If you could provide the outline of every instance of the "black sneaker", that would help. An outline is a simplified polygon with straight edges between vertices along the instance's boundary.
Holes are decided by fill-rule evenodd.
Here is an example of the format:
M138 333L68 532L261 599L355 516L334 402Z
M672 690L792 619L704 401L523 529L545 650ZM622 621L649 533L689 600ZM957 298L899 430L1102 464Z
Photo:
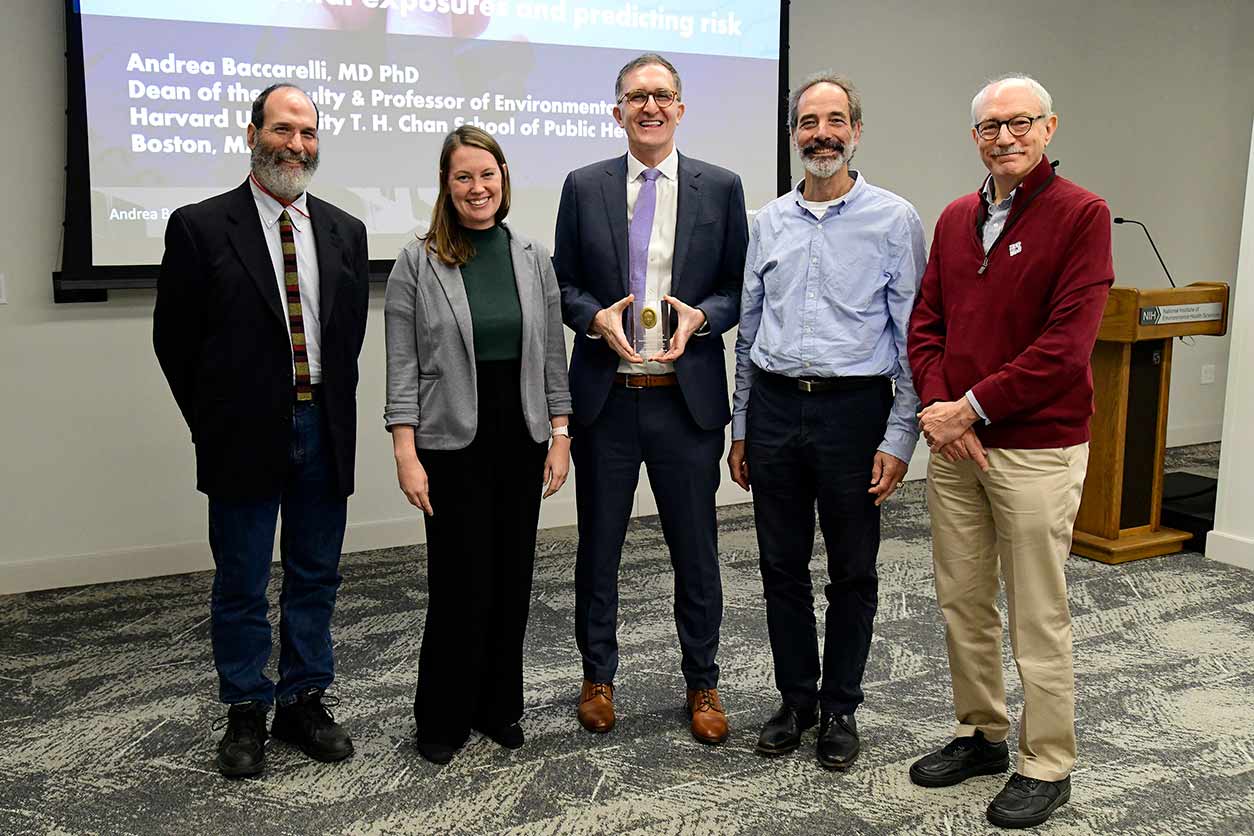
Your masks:
M215 730L225 724L226 732L218 744L216 765L222 775L231 779L255 776L263 771L265 756L265 743L267 739L266 722L267 705L254 701L231 705L225 718L214 725Z
M826 768L841 770L848 768L856 758L860 750L860 742L855 718L852 714L844 715L828 714L824 713L821 720L816 752L819 763Z
M989 805L986 812L987 820L998 827L1014 829L1032 827L1045 822L1054 811L1069 800L1071 787L1069 777L1056 782L1029 778L1016 772Z
M909 775L912 782L919 786L932 788L952 786L962 782L971 777L1004 773L1009 764L1008 747L1006 741L995 743L988 742L981 731L977 730L973 736L956 738L944 747L921 758L909 767Z
M763 725L755 748L758 753L769 756L775 756L792 752L799 746L802 733L816 724L818 717L814 707L801 708L784 702L771 718Z
M341 725L337 724L328 708L338 705L338 698L324 696L323 690L314 688L304 691L290 705L277 705L271 731L274 737L297 746L308 756L323 762L340 761L352 755L354 750L350 735Z

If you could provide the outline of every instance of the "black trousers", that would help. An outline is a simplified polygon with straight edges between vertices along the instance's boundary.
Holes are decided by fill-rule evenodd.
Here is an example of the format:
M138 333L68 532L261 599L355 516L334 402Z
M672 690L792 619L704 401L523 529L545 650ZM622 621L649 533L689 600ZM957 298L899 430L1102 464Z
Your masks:
M754 500L755 520L776 684L785 702L806 708L818 703L825 712L852 713L863 700L861 682L869 650L878 592L876 564L880 535L880 511L869 491L874 455L883 438L893 397L888 379L870 381L858 388L805 393L781 378L761 373L754 382L747 413L746 451ZM829 577L821 688L816 622L809 565L814 550L815 505L826 546Z
M454 451L419 450L419 459L428 473L433 516L426 517L429 600L420 656L414 708L418 740L460 747L472 729L500 728L521 719L523 704L523 644L528 616L546 444L531 440L521 412L518 362L478 363L478 429L470 446Z
M681 669L689 689L717 687L719 671L716 661L723 604L718 558L715 501L724 436L722 429L704 430L694 422L678 386L631 390L616 383L596 421L576 426L571 450L578 473L576 492L579 541L576 564L576 641L582 657L584 677L595 682L613 682L618 666L618 575L624 542L642 462L647 469L674 575L674 613L681 650Z

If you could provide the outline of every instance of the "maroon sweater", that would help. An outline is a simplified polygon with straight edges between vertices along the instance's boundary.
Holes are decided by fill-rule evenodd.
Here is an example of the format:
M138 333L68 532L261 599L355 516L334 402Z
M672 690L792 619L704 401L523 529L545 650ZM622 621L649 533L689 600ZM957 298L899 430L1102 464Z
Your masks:
M907 346L915 386L923 404L960 399L970 389L992 423L976 422L975 429L985 447L1038 449L1070 446L1087 441L1094 403L1090 360L1113 274L1109 209L1101 198L1056 174L1045 157L1019 186L1003 233L985 258L980 232L987 209L979 192L954 200L940 216L910 326Z

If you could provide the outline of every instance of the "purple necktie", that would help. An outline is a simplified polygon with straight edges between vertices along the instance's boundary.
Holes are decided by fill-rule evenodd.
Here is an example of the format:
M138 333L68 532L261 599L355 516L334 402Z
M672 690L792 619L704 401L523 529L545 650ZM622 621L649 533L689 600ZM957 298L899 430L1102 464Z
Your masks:
M643 306L645 301L648 252L656 204L656 181L661 173L659 169L652 168L642 171L643 179L629 228L629 247L630 291L634 296L636 306Z

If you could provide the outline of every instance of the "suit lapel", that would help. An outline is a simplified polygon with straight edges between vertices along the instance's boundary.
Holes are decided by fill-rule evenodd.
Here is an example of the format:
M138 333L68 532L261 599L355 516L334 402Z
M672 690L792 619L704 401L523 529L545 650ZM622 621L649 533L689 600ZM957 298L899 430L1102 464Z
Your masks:
M278 282L270 256L270 252L262 231L261 222L249 183L245 182L235 193L228 215L228 236L236 253L252 278L267 306L286 330L288 318L278 288Z
M626 182L627 164L625 155L609 162L605 170L606 176L602 182L602 192L608 219L615 256L622 287L622 295L626 296L630 291L630 285Z
M468 355L473 362L474 356L473 331L471 313L463 279L459 267L448 265L424 250L424 255L428 260L448 301Z
M540 275L533 266L536 261L530 242L525 244L516 236L509 234L511 260L513 268L520 307L522 328L521 341L525 356L525 349L530 343L537 325L537 320L544 315L542 306L538 316L529 316L529 301L537 299L543 300L543 292L536 286L540 281Z
M700 171L691 171L691 165L681 153L678 157L678 177L677 218L674 249L672 265L671 294L677 294L679 287L693 230L701 209L701 194Z
M343 242L340 236L337 224L321 201L311 195L306 199L314 235L319 274L319 318L324 333L330 321L341 271Z

